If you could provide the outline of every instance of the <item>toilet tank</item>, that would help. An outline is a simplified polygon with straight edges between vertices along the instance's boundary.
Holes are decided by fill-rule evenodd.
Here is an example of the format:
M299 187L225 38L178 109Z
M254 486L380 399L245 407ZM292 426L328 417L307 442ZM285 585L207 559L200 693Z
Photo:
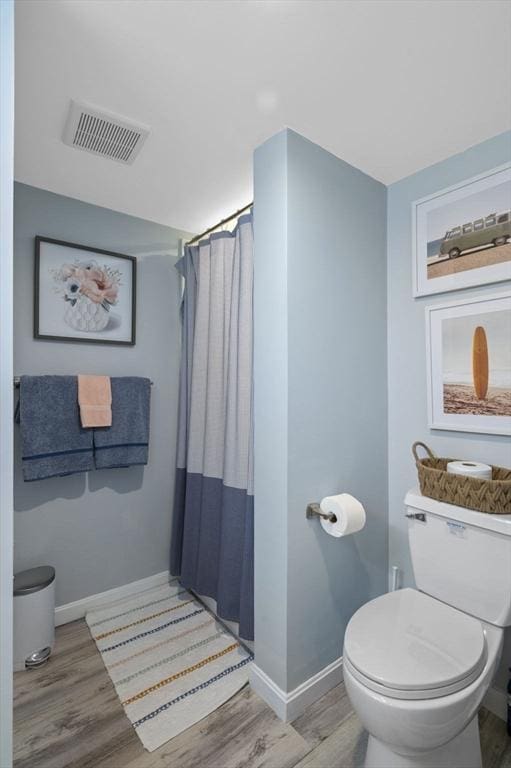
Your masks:
M421 495L419 490L409 491L405 498L409 543L416 585L419 590L482 620L500 627L511 626L511 515L491 515L437 501Z

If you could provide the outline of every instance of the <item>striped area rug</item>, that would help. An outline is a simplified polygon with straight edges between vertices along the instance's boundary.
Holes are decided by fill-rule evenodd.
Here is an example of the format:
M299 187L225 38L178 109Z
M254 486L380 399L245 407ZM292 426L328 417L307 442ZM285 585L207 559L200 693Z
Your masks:
M87 614L86 621L127 715L146 749L152 751L218 708L248 682L248 669L252 656L192 595L181 587L176 579L170 583L106 605Z

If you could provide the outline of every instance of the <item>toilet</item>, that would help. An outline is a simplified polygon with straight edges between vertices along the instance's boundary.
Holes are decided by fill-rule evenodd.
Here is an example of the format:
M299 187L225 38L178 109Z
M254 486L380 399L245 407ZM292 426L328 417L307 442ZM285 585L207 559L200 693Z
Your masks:
M416 586L391 592L368 602L355 613L346 629L343 654L344 682L353 707L369 734L365 768L482 768L477 712L494 676L501 656L504 628L511 625L511 515L490 515L440 502L422 496L419 491L410 491L405 498L409 545Z

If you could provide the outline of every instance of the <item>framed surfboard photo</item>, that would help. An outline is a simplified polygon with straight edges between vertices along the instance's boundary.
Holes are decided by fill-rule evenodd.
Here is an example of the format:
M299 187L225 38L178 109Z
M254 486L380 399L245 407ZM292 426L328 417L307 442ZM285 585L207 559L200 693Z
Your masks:
M511 291L426 307L426 329L428 380L428 424L430 428L488 434L511 434Z
M466 288L511 279L511 164L506 164L412 203L413 293L415 297Z

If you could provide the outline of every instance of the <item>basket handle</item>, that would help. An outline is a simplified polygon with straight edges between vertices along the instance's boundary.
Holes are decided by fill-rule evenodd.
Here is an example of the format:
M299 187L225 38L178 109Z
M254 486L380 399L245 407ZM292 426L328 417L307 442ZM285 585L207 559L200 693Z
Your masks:
M425 443L420 441L416 441L412 446L412 453L417 464L419 462L419 458L417 452L417 448L422 447L427 453L429 458L432 459L437 458L433 452Z

